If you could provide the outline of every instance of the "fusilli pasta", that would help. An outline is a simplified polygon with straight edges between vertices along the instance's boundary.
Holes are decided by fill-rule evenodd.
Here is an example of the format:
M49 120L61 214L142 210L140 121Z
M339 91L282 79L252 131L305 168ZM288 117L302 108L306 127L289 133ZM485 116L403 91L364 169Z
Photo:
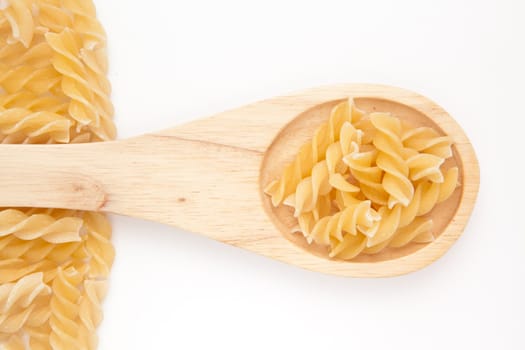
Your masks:
M45 323L49 317L49 296L51 293L51 288L43 282L43 272L37 272L26 276L14 283L8 283L0 286L0 333L9 334L11 335L19 331L27 324L28 326L37 327Z
M84 276L81 272L71 267L65 270L59 267L57 271L57 277L53 280L52 289L53 293L50 304L51 312L49 323L51 329L50 342L52 348L59 349L74 349L79 348L78 343L80 325L77 320L79 313L81 293L80 288Z
M343 160L349 167L351 175L359 182L361 191L364 195L375 203L381 205L387 205L389 199L389 195L384 188L382 184L383 170L376 165L376 161L378 153L376 149L364 152L355 152L345 156Z
M428 127L420 127L418 128L409 128L405 130L402 136L402 141L404 146L415 150L422 153L431 154L444 159L448 158L452 156L452 149L451 151L452 139L448 136L441 136L435 129Z
M96 18L95 8L91 0L0 0L0 143L74 143L110 140L115 137L115 128L112 120L113 108L109 99L110 85L107 79L106 40L104 30ZM102 318L101 302L105 295L106 281L114 256L109 222L104 215L65 210L5 208L0 210L0 349L96 349L96 329Z
M373 143L378 152L377 157L375 161L378 168L384 171L382 179L382 185L385 191L389 194L388 207L391 208L398 203L407 206L412 199L414 191L412 183L408 177L409 173L409 168L405 158L406 157L404 147L401 140L402 125L399 119L393 116L383 113L372 113L369 117L372 124L376 128L376 133L373 139Z
M66 217L58 219L46 214L39 214L27 215L22 211L11 209L7 209L0 212L0 237L12 235L23 240L30 240L40 238L47 242L54 243L63 243L67 242L80 241L80 232L82 225L82 219L74 217Z
M360 136L358 132L353 132L352 122L361 119L363 113L352 104L345 100L332 109L328 122L324 123L317 129L311 142L307 143L302 146L293 162L286 166L280 179L273 181L266 186L265 192L270 195L274 206L281 204L287 197L296 192L298 184L306 177L312 177L314 168L319 162L328 159L324 167L316 167L323 175L328 173L329 169L334 169L340 164L339 159L347 152L351 150L351 143L345 142L341 142L335 145L343 136L343 141L346 139L358 141ZM328 179L328 175L322 177ZM307 188L308 184L303 186Z
M395 248L403 247L409 243L426 243L433 240L433 221L428 215L437 204L449 198L457 187L459 172L457 167L443 168L446 159L452 156L452 140L429 127L415 127L388 113L376 112L367 114L357 109L350 100L334 107L327 122L318 128L311 143L304 145L295 160L286 167L281 178L270 183L265 190L271 197L274 207L281 203L293 207L298 226L293 231L302 233L309 244L315 244L329 248L329 258L351 259L360 254L375 254L388 247Z

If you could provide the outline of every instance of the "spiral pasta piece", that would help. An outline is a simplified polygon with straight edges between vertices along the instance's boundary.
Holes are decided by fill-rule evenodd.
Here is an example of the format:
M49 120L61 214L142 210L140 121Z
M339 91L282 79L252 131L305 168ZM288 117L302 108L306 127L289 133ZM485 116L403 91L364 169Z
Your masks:
M365 234L359 234L355 236L343 237L345 238L340 244L340 246L332 251L329 256L344 259L351 259L361 253L368 254L375 254L388 247L397 248L402 247L411 242L418 243L427 243L433 241L434 237L431 231L433 223L431 219L421 218L417 218L407 226L403 228L395 227L398 219L396 210L391 215L382 217L382 222L374 228L375 234L379 233L378 237L382 237L383 241L374 240L374 235L370 237Z
M412 128L405 130L402 136L402 141L405 147L413 149L421 153L429 154L444 159L451 157L452 153L451 144L452 146L452 140L450 136L441 136L435 129L428 127L420 127L418 128Z
M23 240L30 240L40 238L51 243L60 243L80 241L80 232L83 224L81 218L68 217L57 219L49 215L43 214L27 215L22 211L11 209L7 209L0 212L0 237L6 236L11 234Z
M332 206L331 201L331 195L326 195L318 198L315 208L311 211L300 214L297 218L298 226L292 229L292 232L301 232L306 238L310 234L317 221L322 218L326 216L330 215Z
M81 272L73 268L69 268L65 270L59 267L57 271L57 276L53 281L52 288L53 294L51 300L51 314L49 323L51 328L50 341L52 348L57 349L75 349L79 348L78 344L79 328L77 321L79 313L79 301L81 297L79 287L84 277Z
M457 167L451 167L445 174L443 183L437 183L425 182L421 184L422 188L422 193L417 216L425 215L430 212L436 204L440 203L449 198L456 188L458 184L459 171Z
M33 32L34 24L31 6L33 1L27 0L17 0L15 1L11 1L5 2L1 5L0 10L11 26L11 36L10 41L19 41L27 48L30 44L33 37Z
M367 237L360 233L356 235L345 235L342 241L333 244L332 249L329 255L330 257L348 260L353 258L360 254L366 248Z
M378 168L382 169L384 172L382 183L385 190L390 196L387 207L391 208L398 203L404 206L408 205L412 199L414 192L414 188L412 183L408 177L409 173L409 168L404 157L405 153L403 145L401 141L401 134L402 128L400 120L390 115L383 113L370 113L370 120L377 132L373 140L374 145L378 151L376 162Z
M46 112L33 112L20 108L13 108L6 110L0 109L0 137L23 133L25 139L40 137L44 136L47 141L51 141L59 143L67 143L70 139L70 135L69 131L72 123L66 118L54 113Z
M16 335L7 336L9 335L1 336L0 334L0 343L3 344L4 349L11 350L25 350L25 345L22 339Z
M67 104L64 98L59 98L58 96L48 95L40 95L24 90L12 94L4 95L0 95L0 106L5 110L16 108L26 109L32 112L44 112L53 113L62 117L68 117L64 116L67 111Z
M51 329L48 323L44 325L39 327L28 327L25 329L25 333L29 339L28 341L30 349L35 350L50 350L51 348L49 340L49 337L51 333Z
M47 297L50 295L51 289L43 281L43 273L40 272L26 275L15 283L8 283L0 286L0 333L11 334L18 332L24 325L35 326L39 326L46 322L49 317L49 309Z
M414 155L407 159L407 165L410 170L410 178L412 181L416 181L424 179L427 179L433 182L442 183L444 179L443 175L440 169L441 165L444 163L445 159L431 154L418 153Z
M84 217L84 222L89 232L86 238L85 244L85 248L89 258L89 278L104 278L108 276L114 259L115 253L114 248L110 241L111 233L111 227L107 218L101 214L93 212L87 212Z
M89 1L63 0L64 2L63 8L65 8L73 14L72 28L81 35L86 47L100 46L105 47L106 35L102 26L96 17L96 9L93 2Z
M398 204L391 209L387 207L381 207L378 211L381 218L380 223L375 235L372 237L368 237L366 244L367 247L372 247L382 243L390 239L395 233L399 227L402 206Z
M57 88L60 81L61 81L60 77L54 69L50 66L36 69L32 66L27 66L23 65L10 68L0 65L0 84L9 94L23 89L38 94L43 94L48 91L54 92Z
M408 225L402 228L398 228L391 236L391 237L378 244L373 245L362 250L362 252L366 254L375 254L380 252L387 247L398 248L402 247L412 242L415 243L427 243L434 240L434 236L432 232L433 220L428 218L421 217L417 218Z
M399 227L404 227L413 221L417 216L421 216L429 213L433 209L435 205L440 203L449 198L457 186L458 182L458 167L453 167L448 169L444 176L444 181L441 183L434 183L426 181L419 183L416 188L413 200L408 206L402 209L401 214Z
M329 256L345 259L350 259L360 253L365 246L367 236L373 236L378 227L379 214L371 207L371 201L360 201L355 199L352 204L345 207L345 209L333 215L323 217L318 221L315 224L308 234L303 231L309 243L314 242L321 245L326 245L331 246ZM364 241L363 245L359 244Z
M323 175L330 172L328 170L335 168L340 164L339 160L339 153L343 153L352 145L342 142L337 146L329 147L343 138L351 137L359 138L358 132L352 135L352 120L359 120L362 116L362 112L355 108L352 103L348 101L344 101L332 109L328 121L320 126L316 131L311 142L304 144L299 150L298 154L294 160L286 166L280 179L272 181L266 186L264 190L271 198L272 203L275 207L280 204L289 196L296 191L296 189L302 179L313 175L313 168L319 162L327 159L326 165L330 169L321 168L317 171L323 171Z
M57 267L67 268L67 267L75 265L79 266L83 264L82 260L78 261L69 260L60 264L48 259L43 260L36 262L29 262L21 258L14 258L10 259L7 259L0 261L0 284L14 282L27 275L36 272L43 272L44 276L44 282L48 284L56 277L57 271Z
M96 330L103 318L102 313L101 302L105 297L107 290L107 281L90 280L86 280L83 287L85 292L81 297L79 303L79 317L80 321L79 336L79 343L85 346L81 348L91 350L97 348L98 342L98 338L96 334Z
M42 239L22 240L13 235L9 235L0 238L0 259L16 259L18 258L30 263L41 261L45 259L52 261L59 265L71 259L78 259L82 257L80 253L83 243L84 242L70 242L59 244L51 243L47 242Z
M307 238L308 242L315 242L324 245L330 245L334 239L340 242L345 234L349 234L356 235L360 232L368 236L374 235L375 225L379 218L378 214L372 209L370 201L360 201L354 205L349 206L343 210L333 215L324 217L319 220L313 228L310 234Z
M38 11L39 9L38 18L39 26L46 28L47 33L48 31L57 33L62 31L66 28L73 28L75 25L75 19L70 10L71 4L61 0L38 0ZM83 1L87 3L91 1ZM77 32L78 29L74 28Z
M329 177L326 161L322 161L317 163L312 170L312 175L300 181L296 188L295 193L291 194L284 202L284 204L295 207L294 216L296 217L305 212L313 211L319 197L327 195L331 189L329 182L328 183Z
M113 110L109 101L109 85L105 77L106 70L105 63L101 58L101 53L97 47L81 47L82 41L77 33L70 29L66 28L60 33L47 33L45 37L54 52L53 66L62 76L61 87L65 95L71 99L68 111L72 118L81 126L87 126L99 137L103 140L108 140L115 137L115 130L111 118Z
M417 227L409 225L419 222L417 217L426 215L433 209L435 205L447 199L453 192L457 186L458 174L458 167L453 167L448 170L443 183L423 182L417 186L413 200L407 207L397 205L391 210L383 206L379 211L382 218L382 224L377 231L377 234L367 242L367 247L373 247L381 244L387 242L400 232L405 232L400 236L415 238L415 235L411 237L410 232L415 231ZM398 247L402 245L392 245Z
M37 70L46 67L52 68L49 58L52 52L50 46L45 42L43 34L49 30L40 27L35 29L36 31L34 39L31 46L27 48L22 48L18 42L10 43L2 38L0 40L4 44L0 50L0 58L4 67L11 67L30 66ZM55 74L58 78L59 76Z
M361 130L357 129L349 122L345 121L341 127L338 139L329 145L326 151L326 165L330 176L336 175L345 172L346 167L343 161L343 157L346 155L357 151L362 141L363 132Z
M49 269L49 268L56 267L53 263L46 260L40 261L30 264L22 259L12 258L14 259L10 259L0 260L0 284L15 282L26 275L36 272Z
M0 53L0 85L7 93L12 94L23 91L31 92L37 95L59 94L59 85L61 80L61 76L53 67L50 62L50 58L53 52L49 44L45 42L43 34L38 34L35 44L30 47L21 54L21 48L16 44L10 45L6 45Z
M408 225L398 230L392 239L389 243L389 246L395 248L404 246L410 242L421 243L426 243L432 241L434 237L431 231L433 223L432 219L424 218L416 218L416 219Z
M52 95L38 95L25 90L13 94L0 96L0 143L63 143L71 141L71 129L73 124L69 118L63 114L67 111L67 105L64 100Z
M382 182L384 171L375 164L378 153L376 149L364 152L353 152L343 158L344 161L348 166L352 175L359 183L359 187L364 195L378 205L387 205L389 199L389 195L384 188Z

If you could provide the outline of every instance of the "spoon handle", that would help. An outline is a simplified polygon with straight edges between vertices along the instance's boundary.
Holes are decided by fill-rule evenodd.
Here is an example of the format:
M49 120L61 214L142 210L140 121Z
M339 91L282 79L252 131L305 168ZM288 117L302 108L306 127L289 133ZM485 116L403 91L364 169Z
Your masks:
M0 145L0 207L33 207L60 208L108 212L148 219L190 229L196 226L195 221L203 219L203 215L228 216L233 203L239 204L240 193L252 192L256 197L258 172L261 154L242 149L200 140L192 140L172 135L156 134L118 141L84 144L52 145ZM215 219L207 218L208 224Z
M114 143L102 143L100 144L49 145L0 145L0 162L2 169L0 173L0 207L38 207L76 209L96 211L102 209L105 205L109 195L105 175L116 170L112 166L111 160L116 157Z

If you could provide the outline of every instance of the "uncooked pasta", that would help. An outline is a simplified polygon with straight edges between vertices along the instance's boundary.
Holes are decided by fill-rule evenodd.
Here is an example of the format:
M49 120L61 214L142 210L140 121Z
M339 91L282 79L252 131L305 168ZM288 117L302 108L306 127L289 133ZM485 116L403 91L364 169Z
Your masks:
M302 147L293 162L286 166L281 177L269 183L265 189L275 207L282 204L292 207L298 225L291 231L303 234L307 243L327 247L331 258L351 259L361 254L375 254L388 247L393 249L402 247L410 243L428 243L434 239L431 211L438 204L449 198L457 187L459 172L457 167L444 167L445 161L452 156L452 139L429 127L416 127L387 112L366 113L358 108L349 100L340 103L333 108L327 121L318 128L312 140Z
M0 4L0 143L48 144L105 141L115 138L115 128L112 120L113 108L109 98L110 85L107 79L106 36L96 17L95 7L90 0L2 0ZM68 210L41 209L0 208L0 349L95 349L97 345L96 330L102 319L101 303L106 293L108 276L114 257L114 250L111 241L111 228L106 217L102 214Z
M276 206L280 204L289 196L295 193L298 185L304 178L311 177L309 183L303 185L307 191L312 190L312 197L317 195L322 189L321 184L327 187L328 174L336 169L342 157L352 150L360 142L361 134L351 125L362 117L362 112L358 110L347 102L344 102L335 107L331 112L329 119L317 129L311 142L304 144L300 149L294 161L286 166L280 179L273 181L266 186L265 190L271 197L272 203ZM325 161L321 166L317 163Z

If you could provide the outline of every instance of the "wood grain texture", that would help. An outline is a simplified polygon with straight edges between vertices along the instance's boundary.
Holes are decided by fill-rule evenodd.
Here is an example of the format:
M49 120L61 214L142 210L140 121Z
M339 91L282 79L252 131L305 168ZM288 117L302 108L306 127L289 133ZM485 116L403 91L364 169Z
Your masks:
M125 140L92 144L56 145L1 145L0 206L21 207L52 207L100 211L136 217L168 224L292 264L315 271L346 276L373 277L398 275L420 269L443 255L462 233L472 210L479 188L479 167L473 148L459 125L440 107L425 97L409 91L388 86L361 84L344 84L316 88L254 103L171 129ZM413 109L425 118L430 120L455 140L455 160L461 167L462 182L457 199L457 208L448 211L453 215L435 241L399 256L394 255L361 261L344 261L332 260L290 239L273 217L261 188L277 168L267 159L281 138L290 136L285 131L306 111L310 111L311 117L298 132L298 137L310 136L324 117L322 106L351 96L365 104L367 100L394 102ZM294 156L298 149L291 142L290 147L279 149L285 158Z

